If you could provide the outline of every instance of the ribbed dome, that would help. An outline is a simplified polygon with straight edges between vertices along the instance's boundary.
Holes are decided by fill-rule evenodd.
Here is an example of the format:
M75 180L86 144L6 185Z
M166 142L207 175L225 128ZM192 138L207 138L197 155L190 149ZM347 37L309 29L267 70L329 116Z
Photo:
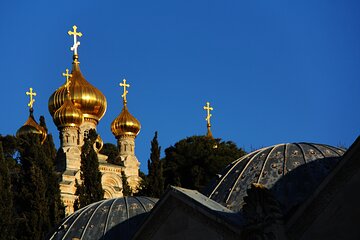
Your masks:
M77 60L77 56L74 56L74 60L72 72L72 76L70 79L70 84L69 89L71 93L71 100L74 104L83 114L84 118L88 118L96 120L97 122L102 118L106 111L107 105L106 99L104 95L96 88L89 83L83 76L80 70L79 63ZM66 98L67 92L65 84L59 88L50 96L48 104L48 108L51 115L53 116L56 111L62 106Z
M140 226L144 218L153 207L157 201L156 199L145 197L124 197L122 198L117 198L100 201L89 205L77 211L63 220L63 221L56 231L50 238L58 240L62 239L66 240L79 239L89 239L93 240L102 239L130 239Z
M82 124L83 120L83 115L81 111L74 106L74 105L69 98L68 96L65 100L64 104L55 112L53 116L53 120L55 124L58 128L69 127L79 126Z
M224 170L212 184L209 188L206 194L210 198L235 211L241 210L243 203L243 197L246 196L246 190L250 187L252 183L259 183L272 191L275 196L281 203L285 212L305 199L320 183L327 174L331 171L345 151L342 149L326 145L306 143L292 143L288 144L281 144L257 150L231 163Z
M16 133L16 136L19 137L23 135L30 134L28 133L36 134L40 135L41 139L41 143L43 143L45 140L47 136L46 130L36 122L33 116L33 110L31 107L29 116L27 120L22 127L19 128Z
M125 104L121 112L117 118L112 122L111 126L111 130L117 139L118 138L123 135L137 136L139 134L141 127L140 122L134 117L130 114L127 108L127 105Z

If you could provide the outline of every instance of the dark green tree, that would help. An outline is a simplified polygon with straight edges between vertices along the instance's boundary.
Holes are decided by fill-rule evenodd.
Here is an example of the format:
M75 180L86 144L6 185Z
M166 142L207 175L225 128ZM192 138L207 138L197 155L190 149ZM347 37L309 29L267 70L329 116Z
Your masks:
M19 160L18 143L17 138L13 136L9 135L3 136L0 135L0 140L2 143L3 147L3 151L4 157L8 167L11 180L11 181L13 192L17 192L17 184L19 180L20 164L18 164Z
M139 184L133 194L135 196L149 196L148 191L148 184L147 179L148 181L148 176L143 172L139 170L139 176L141 180L140 180Z
M150 158L148 161L148 166L147 187L148 194L147 196L158 198L163 194L164 190L164 182L163 171L162 162L160 161L160 157L161 147L159 146L158 139L158 134L156 131L154 137L151 143L151 151Z
M280 204L273 194L266 187L262 185L257 183L253 183L249 189L247 189L247 196L244 197L244 201L245 203L242 209L243 215L246 221L246 223L243 229L241 239L262 239L266 240L279 239L286 239L285 234L285 228L283 222L283 215Z
M95 130L91 129L88 133L84 140L84 145L82 146L81 159L81 165L80 169L81 171L80 175L81 183L76 182L76 194L78 197L78 202L79 206L73 206L75 207L79 207L81 208L95 202L102 200L104 195L104 190L102 189L101 178L101 173L99 170L99 166L98 157L93 147L97 137L97 134Z
M64 206L61 200L60 190L59 183L59 177L57 173L55 168L56 150L52 135L47 133L47 137L42 146L44 153L47 158L44 165L42 167L46 183L47 183L46 197L48 201L48 205L50 210L50 221L51 227L55 227L61 220L65 215ZM45 119L42 115L39 121L41 126L47 131L46 122L45 124Z
M11 210L11 220L7 221L7 214L1 211L0 216L4 216L0 221L2 221L6 224L7 223L11 228L10 232L5 232L4 234L0 234L0 239L15 239L16 229L16 225L18 217L16 213L17 206L16 203L16 197L19 192L20 183L19 185L20 178L20 174L21 170L20 165L18 162L17 138L9 135L3 136L0 135L0 142L2 142L4 160L6 165L0 163L0 167L7 167L10 180L10 184L4 184L10 188L11 188L12 194L11 201L0 200L0 208L6 207L9 210ZM7 194L6 190L0 189L0 196L3 192L4 199ZM3 175L5 179L7 179L6 174L0 169L0 179ZM1 227L3 223L0 223ZM5 230L0 230L1 232Z
M108 156L107 161L109 163L120 165L120 164L121 163L117 162L118 150L117 146L111 143L105 143L100 151L100 153L105 155Z
M16 155L18 150L17 149L18 144L17 143L17 138L13 136L9 135L3 136L0 135L0 140L3 144L3 153L6 160L8 164L12 165L16 164Z
M179 141L175 145L170 147L165 150L164 167L165 186L172 185L193 189L201 191L208 185L212 178L231 162L246 154L243 150L238 148L234 143L229 141L225 142L218 139L214 139L203 136L193 136Z
M12 187L8 164L5 158L2 143L0 140L0 204L0 234L0 240L11 239L13 238L13 216L13 200Z
M121 171L122 184L122 188L123 196L132 196L132 190L129 184L128 185L127 177L124 171Z
M49 134L48 131L45 120L44 116L40 116L39 123L39 125L43 127L47 134L47 135L46 139L42 145L43 145L43 148L47 156L54 161L56 157L56 148L54 143L52 134ZM55 165L55 162L53 162L53 165Z
M40 143L40 139L38 135L30 134L20 136L19 143L19 149L21 169L20 173L19 182L18 193L16 197L17 224L16 235L16 239L43 239L52 226L50 218L50 208L47 196L47 174L45 171L49 170L49 161L51 163L47 157Z

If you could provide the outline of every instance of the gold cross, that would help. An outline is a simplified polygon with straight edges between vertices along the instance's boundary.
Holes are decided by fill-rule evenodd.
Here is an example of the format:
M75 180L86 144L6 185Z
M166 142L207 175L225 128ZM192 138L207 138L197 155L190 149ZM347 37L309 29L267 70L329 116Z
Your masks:
M33 92L33 88L29 88L30 91L25 93L27 94L26 95L30 96L30 100L28 104L29 107L32 108L33 108L33 103L34 105L35 99L33 97L37 95L35 94L37 93Z
M207 101L206 106L202 107L205 108L203 109L207 111L207 116L205 120L207 121L208 126L210 126L210 119L212 115L210 112L211 111L214 109L211 107L210 108L210 103L208 102Z
M71 48L71 51L74 51L74 54L77 55L77 49L80 44L79 40L78 42L77 40L77 36L81 37L82 35L82 33L80 32L75 31L77 30L77 26L75 24L73 27L73 33L72 31L68 31L68 33L71 37L72 34L74 37L74 44Z
M66 69L66 73L62 73L63 76L66 77L66 82L65 86L67 90L67 92L69 92L69 88L71 81L68 79L73 76L71 75L73 74L69 74L69 71L70 70Z
M129 84L126 84L126 79L123 79L123 83L120 83L120 86L122 86L124 90L124 92L121 97L122 97L125 104L127 103L126 96L128 92L126 89L127 87L131 87L130 86Z

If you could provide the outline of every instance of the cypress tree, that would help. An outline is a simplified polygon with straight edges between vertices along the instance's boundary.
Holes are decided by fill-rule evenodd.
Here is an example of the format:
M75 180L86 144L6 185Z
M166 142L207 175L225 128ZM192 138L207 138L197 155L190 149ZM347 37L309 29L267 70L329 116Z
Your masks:
M129 184L128 185L127 177L124 171L121 171L122 184L122 188L123 196L131 196L132 194L132 190Z
M54 142L51 134L48 134L46 139L42 145L42 147L46 157L43 167L43 171L45 179L47 183L46 197L48 201L48 205L50 210L50 223L51 227L55 227L61 220L65 215L64 207L61 198L59 183L59 178L55 170L55 166L56 150ZM47 131L46 122L45 124L45 119L42 115L39 122L41 126Z
M101 178L101 174L99 170L99 166L98 157L93 147L97 137L97 134L95 130L91 129L87 135L84 140L84 145L82 146L81 159L81 165L80 169L81 171L80 175L81 183L76 182L76 195L78 195L78 201L77 201L79 205L73 207L79 207L81 208L95 202L102 200L104 195L104 190L102 189Z
M9 171L8 164L4 156L2 142L0 142L0 204L0 240L12 239L13 231L13 200L11 180Z
M160 147L157 139L158 135L157 131L156 131L153 139L151 142L151 151L150 158L148 161L148 171L147 184L148 196L153 197L159 198L162 194L164 191L164 183L163 170L162 163L160 160L160 155L161 147Z
M50 208L46 194L47 190L47 184L48 184L45 171L49 170L48 167L48 160L41 146L39 136L32 134L19 137L19 148L21 168L19 183L19 193L16 198L16 206L18 217L16 235L17 239L43 239L51 228L50 213Z
M8 135L4 136L0 136L0 142L2 142L2 146L3 154L6 164L6 165L0 163L0 168L7 166L8 172L10 179L10 185L6 184L6 186L10 187L12 196L11 201L5 203L7 204L1 204L0 208L5 206L7 209L11 209L12 217L9 223L11 228L11 231L3 234L2 236L0 233L0 239L15 239L17 223L17 219L19 219L17 212L17 206L16 202L17 196L20 191L20 178L21 168L19 163L18 165L18 142L16 137ZM8 222L5 219L7 218L5 213L0 213L0 216L4 216L4 222ZM1 170L0 179L3 175L3 172ZM5 190L0 190L0 196L3 192ZM4 203L4 200L0 200L0 203ZM0 231L1 233L3 230Z
M46 139L42 145L45 152L48 157L52 160L53 160L53 165L55 165L54 159L55 161L57 151L54 143L52 134L49 134L48 131L45 120L44 116L40 116L39 123L39 125L43 127L47 134L47 138Z
M150 196L148 192L148 176L143 173L143 172L139 170L139 176L141 179L138 186L137 185L136 191L132 194L135 196Z
M115 145L111 143L105 143L100 151L100 153L105 155L108 156L108 157L106 161L109 163L113 164L120 165L121 163L117 161L118 151L118 147Z

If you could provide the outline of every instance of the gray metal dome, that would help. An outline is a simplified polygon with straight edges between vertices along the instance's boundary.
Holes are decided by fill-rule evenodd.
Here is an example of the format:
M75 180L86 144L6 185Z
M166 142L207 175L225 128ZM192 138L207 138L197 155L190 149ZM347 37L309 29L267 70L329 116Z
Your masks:
M205 194L210 198L216 201L230 209L236 211L240 211L244 203L243 198L246 194L246 190L250 187L252 183L259 183L270 189L282 206L285 214L291 209L299 204L307 198L315 189L327 174L331 171L346 150L322 144L302 143L289 143L276 145L257 150L229 164L208 189Z
M94 240L99 239L130 239L140 226L144 218L153 207L157 201L157 199L145 197L124 197L122 198L118 198L103 200L89 205L75 212L63 220L62 224L58 228L49 239L62 239L66 240L81 239L90 239Z

